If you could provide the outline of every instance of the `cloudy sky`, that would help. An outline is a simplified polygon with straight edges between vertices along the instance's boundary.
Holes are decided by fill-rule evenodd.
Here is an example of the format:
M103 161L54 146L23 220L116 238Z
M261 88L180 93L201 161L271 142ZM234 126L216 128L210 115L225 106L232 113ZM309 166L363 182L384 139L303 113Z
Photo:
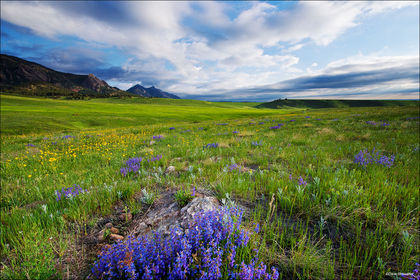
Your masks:
M52 1L28 2L1 1L1 53L13 55L39 63L59 71L84 74L92 73L114 86L124 89L138 83L144 86L155 86L184 98L211 100L232 100L265 101L283 98L413 99L419 98L419 1L339 2L316 1L261 2L162 2L146 1L68 2Z

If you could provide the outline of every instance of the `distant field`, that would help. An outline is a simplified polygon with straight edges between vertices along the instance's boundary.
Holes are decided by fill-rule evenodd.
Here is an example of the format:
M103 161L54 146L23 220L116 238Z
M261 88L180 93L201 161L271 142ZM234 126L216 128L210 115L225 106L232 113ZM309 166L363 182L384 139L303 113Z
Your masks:
M267 116L278 114L280 111L253 108L261 103L204 102L206 101L163 99L131 98L129 99L111 98L84 100L73 100L23 97L7 95L1 95L1 134L19 134L46 131L67 131L85 129L118 128L148 124L187 121L185 122L212 120L216 121L237 118ZM286 109L280 113L295 112L296 109Z
M395 106L419 106L419 101L406 100L370 100L313 100L305 99L299 100L295 99L284 100L276 100L271 102L263 103L255 106L261 108L283 109L292 107L301 108L310 108L314 109L319 108L337 108L360 107L372 107Z

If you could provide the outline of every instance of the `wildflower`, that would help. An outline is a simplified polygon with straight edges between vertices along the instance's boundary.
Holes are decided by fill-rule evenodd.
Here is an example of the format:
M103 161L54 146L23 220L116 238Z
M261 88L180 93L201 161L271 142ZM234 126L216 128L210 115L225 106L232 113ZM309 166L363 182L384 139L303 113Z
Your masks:
M378 151L375 152L375 148L373 148L373 149L370 153L366 148L365 150L361 150L355 157L353 162L356 164L362 165L362 166L366 167L367 165L374 164L382 165L387 167L391 167L394 163L395 157L394 155L388 156L380 155L380 152Z
M35 145L30 143L29 143L25 146L30 147L35 147Z
M307 184L307 182L300 176L298 179L298 185L301 186L306 186Z
M157 140L164 138L162 135L156 135L158 136L153 136L152 139Z
M250 144L253 146L262 146L262 141L256 142L258 141L254 141Z
M89 192L88 191L87 189L83 189L78 185L74 184L73 187L65 188L63 187L61 191L56 190L56 194L57 196L56 201L60 201L63 197L68 198L73 198L81 194Z
M249 243L250 237L248 232L241 228L241 223L243 212L235 207L230 208L222 207L213 211L202 211L197 213L185 234L175 227L166 238L159 232L154 232L150 235L137 238L130 236L124 241L116 243L103 249L92 269L93 278L108 279L124 278L129 279L238 279L278 279L278 273L273 267L270 272L263 263L258 261L257 253L248 265L243 261L239 264L240 258Z
M220 145L217 143L210 143L204 146L202 147L205 148L216 148Z

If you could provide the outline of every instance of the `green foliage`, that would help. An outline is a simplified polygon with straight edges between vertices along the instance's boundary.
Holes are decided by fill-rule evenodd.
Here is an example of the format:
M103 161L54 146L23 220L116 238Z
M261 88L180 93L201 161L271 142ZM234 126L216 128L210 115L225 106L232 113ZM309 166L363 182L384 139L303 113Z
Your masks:
M193 198L192 194L190 191L183 189L179 189L174 195L176 201L181 208L187 205Z

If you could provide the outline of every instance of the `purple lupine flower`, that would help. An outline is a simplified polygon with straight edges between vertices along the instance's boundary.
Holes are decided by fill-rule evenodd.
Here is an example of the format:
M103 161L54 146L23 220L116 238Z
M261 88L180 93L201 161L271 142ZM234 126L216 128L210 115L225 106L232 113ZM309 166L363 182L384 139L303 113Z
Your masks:
M176 128L174 127L170 127L169 130L174 130Z
M26 144L27 147L35 147L35 145L31 143Z
M295 120L293 119L288 122L295 122Z
M87 193L88 191L87 189L83 189L78 185L74 184L72 187L66 188L63 187L61 191L56 190L56 194L57 196L56 201L60 201L63 197L68 198L72 198L84 193Z
M387 167L391 167L394 163L395 157L394 155L388 156L382 155L381 156L379 151L375 152L375 148L373 148L372 152L370 152L366 149L360 151L355 157L353 162L356 164L366 167L367 165L374 164L382 165Z
M249 233L240 227L243 213L239 208L228 208L224 207L213 211L195 213L194 219L185 234L176 228L172 229L168 237L164 238L161 233L155 232L150 235L137 238L130 236L125 240L104 248L92 268L92 274L94 278L109 279L121 278L130 279L219 279L223 278L236 279L278 279L278 271L273 267L270 273L262 262L258 261L258 251L255 251L255 256L248 265L243 261L239 264L240 260L237 256L243 253L248 244L249 238ZM199 259L195 258L196 254L200 255Z
M156 136L152 136L152 139L157 140L164 138L162 135L158 135Z
M366 125L367 124L375 126L377 123L373 121L366 121Z
M136 157L134 158L129 158L125 163L125 167L124 167L120 169L120 173L124 176L126 176L130 173L137 173L141 167L141 164L143 159L140 157Z
M251 145L254 146L262 146L262 141L256 142L258 141L255 141L251 142Z
M235 134L239 133L239 131L234 131L231 133Z
M220 145L217 143L210 143L204 146L202 147L205 148L216 148Z
M306 186L307 184L307 182L300 176L299 175L298 181L298 185L301 186Z
M70 135L66 135L61 138L64 139L74 138L74 136Z
M309 116L305 116L305 118L312 118Z

